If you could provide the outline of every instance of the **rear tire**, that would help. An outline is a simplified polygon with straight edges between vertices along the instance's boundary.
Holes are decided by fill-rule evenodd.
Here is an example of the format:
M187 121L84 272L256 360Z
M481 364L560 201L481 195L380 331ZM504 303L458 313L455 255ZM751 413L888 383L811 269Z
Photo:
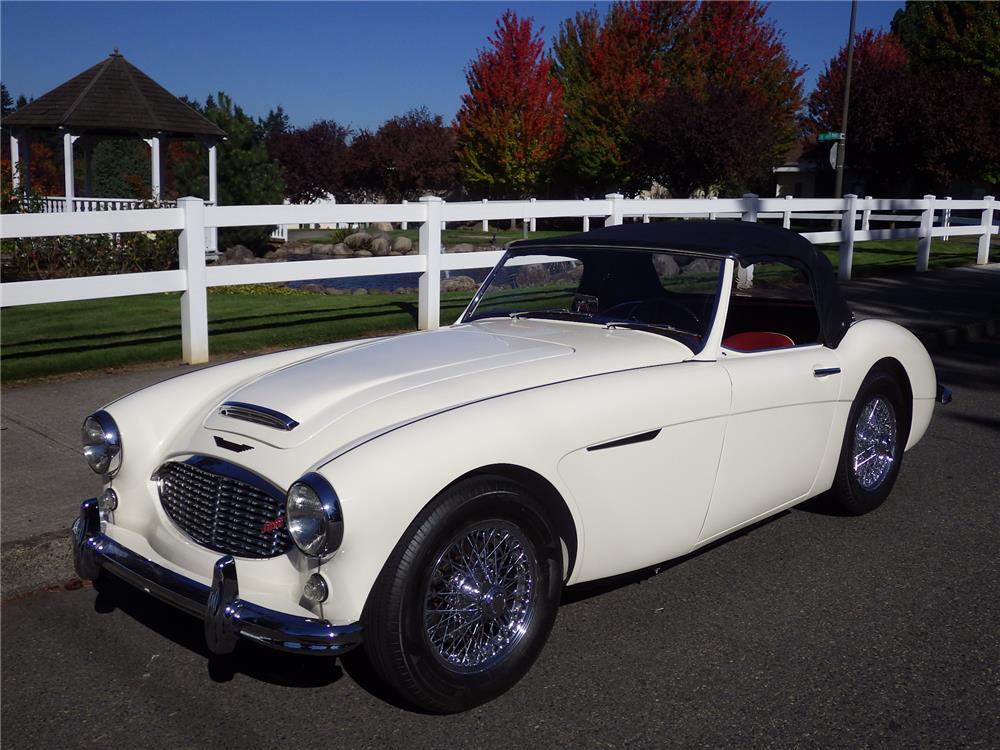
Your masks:
M405 702L431 713L461 712L495 698L513 686L528 670L541 650L554 622L561 594L563 576L561 547L544 510L521 486L497 477L476 477L449 488L415 519L383 568L364 611L365 652L376 674Z
M890 494L900 470L910 422L910 405L905 402L902 387L891 374L883 370L872 370L864 380L852 405L845 431L841 454L834 482L830 492L830 499L839 510L850 515L862 515L879 507Z

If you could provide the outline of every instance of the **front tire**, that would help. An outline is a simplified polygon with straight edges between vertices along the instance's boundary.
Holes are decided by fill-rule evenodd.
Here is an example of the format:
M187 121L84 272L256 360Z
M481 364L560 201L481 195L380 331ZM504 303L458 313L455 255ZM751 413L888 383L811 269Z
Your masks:
M898 475L909 430L910 412L899 383L891 374L883 370L872 370L864 380L852 405L847 424L839 463L830 497L839 510L850 515L862 515L879 507L889 495Z
M526 673L542 649L556 616L563 580L561 547L543 508L521 486L500 478L476 477L450 487L415 519L387 562L374 587L362 619L365 630L365 652L377 675L404 700L420 709L436 713L461 712L492 699L509 689Z

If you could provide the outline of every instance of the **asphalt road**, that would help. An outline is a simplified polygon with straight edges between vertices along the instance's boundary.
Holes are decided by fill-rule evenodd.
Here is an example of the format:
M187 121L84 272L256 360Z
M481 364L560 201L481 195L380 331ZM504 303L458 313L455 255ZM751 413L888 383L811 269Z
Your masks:
M333 748L775 746L832 747L996 747L1000 745L1000 571L996 556L1000 519L1000 337L954 347L936 358L940 380L954 388L955 403L939 410L925 439L907 455L895 492L881 509L863 518L836 517L806 504L664 569L568 594L550 641L531 673L505 697L460 716L434 717L411 713L388 701L358 666L320 658L287 657L244 643L230 659L208 659L202 644L200 623L121 586L47 591L4 601L2 616L3 669L0 678L2 747L329 747Z

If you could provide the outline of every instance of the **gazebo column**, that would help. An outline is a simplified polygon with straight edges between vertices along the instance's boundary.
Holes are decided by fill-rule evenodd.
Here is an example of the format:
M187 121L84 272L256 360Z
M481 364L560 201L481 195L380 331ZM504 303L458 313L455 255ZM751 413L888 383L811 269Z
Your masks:
M217 195L217 147L214 143L208 146L208 178L209 192L208 199L209 203L216 205L218 200Z
M19 139L18 135L11 133L10 138L11 170L11 184L14 191L18 191L20 187L20 175L19 170L20 166Z
M63 133L64 167L64 173L65 212L74 212L75 186L75 172L74 167L73 144L79 138L68 131Z
M151 149L151 197L154 202L159 202L161 194L161 163L160 140L159 135L155 135L148 139L144 139Z

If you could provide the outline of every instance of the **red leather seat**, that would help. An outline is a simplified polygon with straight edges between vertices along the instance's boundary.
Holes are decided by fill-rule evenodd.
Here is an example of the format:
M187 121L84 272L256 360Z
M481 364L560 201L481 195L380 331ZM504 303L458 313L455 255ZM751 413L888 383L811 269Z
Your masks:
M768 349L783 348L794 346L794 340L785 334L774 332L767 332L751 331L734 334L724 339L721 344L727 348L740 351L756 351Z

